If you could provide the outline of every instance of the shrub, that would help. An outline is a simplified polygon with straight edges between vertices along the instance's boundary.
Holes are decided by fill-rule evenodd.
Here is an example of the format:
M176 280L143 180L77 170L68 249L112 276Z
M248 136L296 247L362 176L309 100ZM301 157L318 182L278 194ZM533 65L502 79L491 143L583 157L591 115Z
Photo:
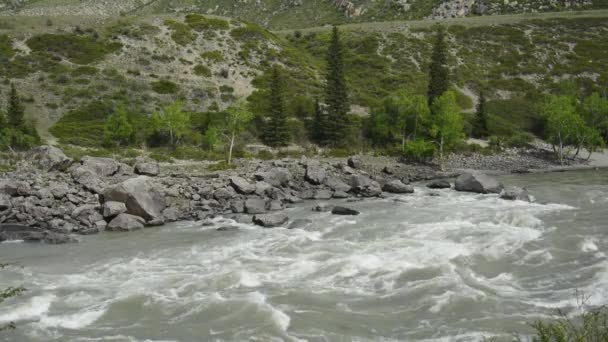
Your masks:
M264 160L270 160L274 159L274 154L270 151L266 150L262 150L258 152L256 157L259 159Z
M123 46L119 43L107 43L98 40L93 37L86 35L62 34L40 34L32 37L26 41L26 45L34 51L41 53L55 53L77 64L88 64L102 60L106 54L116 51Z
M426 162L430 161L433 157L435 152L435 147L433 143L429 141L421 139L415 139L417 140L408 141L405 146L403 153L404 158L408 161L417 162Z
M508 147L526 147L528 146L534 141L535 137L533 134L526 132L519 132L509 138L506 143Z
M176 43L180 45L185 46L193 42L196 38L195 32L193 32L191 27L183 23L167 19L169 20L165 20L165 25L167 25L173 32L171 36Z
M211 51L207 51L200 54L201 57L206 60L212 62L220 62L224 60L224 57L222 52L218 50L213 50Z
M489 139L488 144L490 148L491 149L495 151L500 151L503 149L504 145L504 140L502 137L496 136L490 136Z
M197 31L210 30L226 30L230 28L230 23L225 20L217 18L206 17L198 14L188 14L185 18L185 22L193 29Z
M199 76L210 77L211 75L211 70L207 67L201 64L199 64L194 67L194 73Z
M575 320L569 318L564 314L560 312L559 317L549 322L538 321L531 324L536 333L532 336L532 341L536 341L540 342L549 341L563 342L572 341L608 341L608 307L602 307L585 312Z
M228 164L226 161L222 160L214 164L211 164L206 168L210 171L220 171L233 169L236 167L232 164Z
M243 41L255 41L267 39L271 39L271 34L266 30L260 26L256 24L252 23L245 23L245 25L231 30L230 35L235 39Z
M166 80L158 80L160 81L155 81L151 83L152 89L156 92L160 94L173 94L177 92L178 90L178 85L173 82Z

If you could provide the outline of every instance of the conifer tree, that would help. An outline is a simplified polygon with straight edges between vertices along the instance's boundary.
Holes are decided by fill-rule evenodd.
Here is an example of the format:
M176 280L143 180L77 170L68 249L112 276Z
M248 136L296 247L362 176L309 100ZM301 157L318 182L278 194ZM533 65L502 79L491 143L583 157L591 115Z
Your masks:
M326 143L333 145L344 145L349 129L349 123L347 115L350 108L348 98L348 94L344 71L344 50L340 38L338 28L334 25L331 40L327 55L327 76L325 93L327 108L327 118L325 132Z
M263 139L266 144L273 147L279 147L288 145L290 138L290 133L288 123L288 119L284 103L283 86L283 80L278 66L276 64L272 69L270 89L269 97L268 120L266 121Z
M482 138L488 136L489 130L488 132L488 127L486 109L486 99L483 90L479 93L479 101L477 105L474 126L473 136L476 138Z
M326 129L327 125L326 118L318 98L315 101L315 110L312 125L312 131L310 135L311 139L317 144L322 145L326 142Z
M9 123L12 128L17 129L22 129L24 124L24 108L20 101L19 96L15 87L12 83L9 95L9 100L7 114Z
M449 70L447 66L445 35L443 28L438 28L432 55L429 73L429 82L427 95L429 103L429 107L431 107L434 100L444 94L449 89Z

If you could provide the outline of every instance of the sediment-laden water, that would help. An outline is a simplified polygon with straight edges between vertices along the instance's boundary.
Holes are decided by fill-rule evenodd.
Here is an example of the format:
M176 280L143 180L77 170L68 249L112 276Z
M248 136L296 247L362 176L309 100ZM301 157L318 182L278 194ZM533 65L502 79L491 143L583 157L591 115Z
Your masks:
M0 341L269 341L474 341L493 336L510 336L514 332L530 332L526 322L552 316L559 307L570 310L577 305L576 289L587 296L586 305L608 304L608 172L589 171L502 177L504 183L528 187L538 203L500 201L496 196L459 193L448 190L435 191L418 184L415 194L346 204L361 211L361 216L343 217L311 212L312 202L287 211L291 218L309 218L314 222L305 229L265 229L241 224L238 231L216 231L217 227L237 224L217 221L215 226L183 223L126 234L107 233L86 237L80 244L58 246L5 243L0 245L0 261L19 265L0 271L0 287L24 285L29 291L0 305L0 322L16 321L18 330L0 333Z

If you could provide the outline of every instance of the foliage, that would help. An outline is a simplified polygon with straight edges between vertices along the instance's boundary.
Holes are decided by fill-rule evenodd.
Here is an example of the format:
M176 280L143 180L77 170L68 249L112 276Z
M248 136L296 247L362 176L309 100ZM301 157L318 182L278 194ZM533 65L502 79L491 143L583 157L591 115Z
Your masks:
M167 80L158 80L160 81L155 81L151 83L152 89L156 92L160 94L175 94L178 90L178 85L171 81Z
M40 137L33 123L25 121L24 116L25 110L23 106L19 95L14 85L12 83L7 101L7 107L6 111L7 115L0 111L0 150L27 150L41 143Z
M447 91L433 102L432 110L433 114L432 122L431 134L434 138L439 151L440 165L444 170L444 152L448 150L463 137L463 121L460 113L460 109L456 102L455 94L451 91Z
M332 32L331 41L327 53L327 65L325 93L325 99L327 106L327 120L323 134L326 138L328 144L335 146L340 146L344 144L348 134L349 124L347 115L350 108L348 97L348 91L345 78L344 63L344 49L340 39L339 29L335 25Z
M506 144L510 147L516 147L520 148L527 147L533 142L536 137L532 134L528 132L518 132L513 135L506 140Z
M572 319L560 311L557 318L549 322L537 321L531 324L535 332L532 338L532 342L568 342L572 341L581 342L599 342L608 340L608 308L604 307L599 307L585 312L579 317Z
M444 29L440 27L437 31L429 68L429 82L427 94L429 105L430 107L435 100L435 99L441 96L449 89L449 70L447 66L447 61L445 37L445 33Z
M200 57L210 62L220 62L224 60L224 57L222 51L218 50L214 50L210 51L201 52Z
M272 35L266 30L260 26L254 23L246 22L243 26L235 28L230 31L230 35L235 39L246 42L251 41L256 41L270 39Z
M192 28L197 31L212 30L226 30L230 28L230 23L227 21L222 19L216 18L207 17L199 14L188 14L185 18L185 22Z
M173 20L167 19L169 20L165 20L165 24L173 31L171 36L175 43L180 45L185 46L193 42L197 38L196 34L189 25Z
M228 151L227 163L230 165L232 162L232 156L234 147L237 142L236 139L246 130L248 125L253 118L253 114L247 109L245 103L241 101L237 101L236 103L227 109L225 115L220 122L215 124L218 130L221 131L229 146Z
M264 131L263 139L266 144L273 147L287 146L291 138L288 125L288 119L285 107L283 92L283 81L280 68L276 65L272 69L272 73L271 86L269 94L269 107L267 110L267 118Z
M104 144L112 146L123 146L127 145L131 142L133 134L133 128L128 119L127 108L123 105L119 105L114 112L106 118L104 128Z
M407 161L418 162L426 162L431 161L435 153L435 148L434 143L423 139L419 138L417 139L408 141L405 145L403 151L403 155Z
M488 125L488 121L486 109L486 99L484 91L481 91L479 95L479 100L477 105L473 127L473 137L480 138L487 137L489 133Z
M119 50L123 46L119 43L108 43L101 41L90 35L79 35L67 34L44 34L33 36L25 42L29 48L36 52L43 53L54 53L66 58L72 62L78 64L88 64L100 61L104 58L106 54Z
M585 130L585 123L576 109L575 103L575 99L570 96L551 95L546 97L541 110L541 114L545 120L545 137L548 142L552 144L557 158L562 165L566 154L566 147L577 145L576 136Z
M211 71L208 67L201 64L199 64L194 67L194 73L199 76L211 77Z
M27 290L23 287L11 287L4 289L0 289L0 304L5 300L19 295L26 291ZM4 330L13 329L15 329L15 325L12 321L8 325L2 326L0 324L0 332ZM1 264L0 262L0 268L3 268L7 266L6 264Z
M151 118L152 128L159 133L168 135L170 145L176 147L190 130L190 117L191 113L183 109L182 101L176 101L164 106L161 110L154 113Z
M8 123L12 127L17 129L21 128L24 124L24 114L25 110L22 104L14 84L11 83L10 93L9 93L7 113Z

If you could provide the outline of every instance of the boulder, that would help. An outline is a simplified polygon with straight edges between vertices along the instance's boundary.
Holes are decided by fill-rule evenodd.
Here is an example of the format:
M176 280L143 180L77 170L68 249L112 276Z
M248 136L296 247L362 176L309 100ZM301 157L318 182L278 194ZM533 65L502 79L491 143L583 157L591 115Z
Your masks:
M92 192L99 194L103 193L103 192L106 187L106 183L99 178L98 175L89 169L82 166L72 169L71 174L74 181L81 185L86 189Z
M339 191L344 192L348 192L351 190L351 186L342 181L340 178L336 177L328 177L325 183L326 186L337 192Z
M414 188L410 185L405 184L399 180L394 180L387 183L382 187L383 191L390 193L399 194L409 194L414 192Z
M352 175L350 182L351 186L354 192L364 197L375 197L381 195L382 191L379 183L373 180L368 177L361 175Z
M319 189L314 192L314 199L321 200L326 200L331 199L333 194L331 191L323 189Z
M138 157L135 164L133 169L135 174L142 175L151 176L155 176L159 175L160 171L160 167L158 162L150 158Z
M130 231L144 228L145 220L138 216L123 213L114 218L112 221L110 221L106 228L109 231Z
M347 198L351 196L346 192L342 191L336 191L332 194L332 198L341 199Z
M297 219L295 220L289 224L288 229L301 229L306 227L311 224L312 224L312 220L308 219Z
M347 163L349 167L356 169L360 169L363 167L363 163L361 158L358 156L352 156L348 158Z
M284 209L283 203L281 201L277 200L273 200L269 202L268 206L268 210L271 211L278 211Z
M216 190L213 194L214 199L221 202L225 202L232 199L233 198L237 195L235 191L232 187L223 187L225 188L220 188Z
M121 202L112 201L108 201L103 204L102 209L102 214L104 218L109 219L107 218L112 218L127 211L127 209L125 204Z
M245 202L245 212L248 214L261 214L266 212L266 200L262 199L252 198L251 199L247 199Z
M241 200L236 200L238 201L231 201L230 206L231 211L234 213L244 213L245 211L245 202Z
M71 217L76 220L81 224L87 227L91 227L95 226L96 222L103 220L103 216L99 213L96 206L90 204L86 204L75 208L71 214Z
M314 185L318 185L323 184L326 178L326 172L324 168L318 163L308 163L306 167L305 180Z
M438 179L440 180L435 180L427 184L427 188L434 189L447 189L451 188L451 183L448 181L444 179Z
M238 193L248 195L246 194L251 194L255 192L256 190L256 186L250 183L245 179L241 177L235 176L234 177L230 177L230 183L231 185Z
M71 236L67 234L45 231L47 230L39 230L35 228L18 224L5 224L0 226L0 241L21 240L27 242L43 242L51 244L60 244L73 242L77 242L77 240Z
M0 193L0 211L5 211L3 210L12 209L11 198L9 195Z
M49 185L49 190L55 199L61 199L65 197L70 191L67 184L62 182L51 182Z
M66 156L62 150L56 147L48 145L42 145L32 150L28 153L27 158L36 166L46 171L66 171L73 162L73 159Z
M533 201L532 197L527 190L528 189L522 188L512 188L503 191L500 196L501 199L514 201L516 200L528 202L532 202Z
M174 207L168 207L170 208L166 208L163 212L163 217L165 222L175 222L179 220L180 218L180 210Z
M287 169L283 168L276 168L276 167L261 173L257 173L254 175L257 180L265 182L275 187L287 186L292 179L292 175Z
M255 215L252 220L254 224L267 228L269 228L281 226L288 222L289 218L286 215L278 213L279 214L273 214Z
M470 173L465 173L461 175L456 179L455 184L455 190L459 191L479 193L483 194L494 193L499 194L504 188L504 186L494 178L486 175L480 172L475 171Z
M154 186L147 176L140 176L128 179L105 190L103 194L103 198L104 202L109 201L115 201L124 203L127 209L127 213L133 215L141 217L148 223L153 222L156 224L162 224L162 213L166 206L165 200Z
M121 163L111 158L97 157L85 156L81 159L81 163L83 167L93 172L97 175L103 177L107 177L112 176L119 172L121 167Z
M355 216L360 214L360 212L351 208L344 207L340 206L335 206L331 211L332 214L337 215L344 215Z
M312 211L319 212L327 212L331 211L334 207L333 205L324 203L320 203L312 208Z

